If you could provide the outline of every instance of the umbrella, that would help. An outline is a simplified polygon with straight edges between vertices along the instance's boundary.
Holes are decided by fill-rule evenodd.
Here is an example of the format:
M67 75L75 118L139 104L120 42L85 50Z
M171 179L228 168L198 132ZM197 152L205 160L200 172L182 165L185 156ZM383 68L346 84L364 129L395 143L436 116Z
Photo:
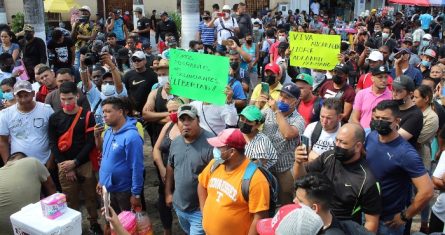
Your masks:
M426 6L444 6L445 4L445 0L389 0L389 3L397 4L402 5L409 5Z
M45 0L44 3L44 8L46 12L68 12L74 7L78 7L79 5L73 0L65 0L67 1L61 0Z

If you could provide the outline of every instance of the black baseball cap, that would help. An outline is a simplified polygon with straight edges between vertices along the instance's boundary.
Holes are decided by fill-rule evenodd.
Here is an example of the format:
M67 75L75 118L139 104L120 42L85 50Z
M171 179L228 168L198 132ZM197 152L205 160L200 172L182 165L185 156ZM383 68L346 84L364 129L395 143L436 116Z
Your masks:
M411 77L405 75L401 75L401 76L394 79L392 85L395 90L406 90L409 92L410 92L415 90L415 85L413 79L411 79Z
M280 90L280 92L283 92L291 96L292 96L297 99L300 97L300 90L296 84L292 83L285 83Z
M388 74L388 70L387 70L386 66L378 66L380 67L371 68L370 71L373 76L381 74Z

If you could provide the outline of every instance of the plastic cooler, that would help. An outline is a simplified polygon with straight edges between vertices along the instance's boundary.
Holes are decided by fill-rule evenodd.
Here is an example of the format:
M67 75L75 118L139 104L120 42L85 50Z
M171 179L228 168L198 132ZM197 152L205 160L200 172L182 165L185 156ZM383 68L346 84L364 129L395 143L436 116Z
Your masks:
M11 215L10 218L13 228L15 235L19 235L28 234L32 235L36 234L43 235L78 235L82 234L81 219L81 213L75 210L68 208L64 214L57 218L52 220L45 217L42 212L42 208L40 202L36 202L38 203L30 204L24 207L19 211Z

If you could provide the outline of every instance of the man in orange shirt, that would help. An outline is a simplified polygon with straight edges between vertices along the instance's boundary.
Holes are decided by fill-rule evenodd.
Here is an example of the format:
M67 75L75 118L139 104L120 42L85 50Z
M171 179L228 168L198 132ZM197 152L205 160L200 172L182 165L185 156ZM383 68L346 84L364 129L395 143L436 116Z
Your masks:
M203 216L202 226L207 235L221 234L221 230L226 234L236 235L257 234L256 229L257 222L268 215L270 197L268 181L259 169L255 171L250 179L247 199L243 196L241 183L250 162L244 154L246 140L239 129L225 129L216 137L207 139L210 145L214 147L213 153L214 158L202 172L199 176L198 193L200 206ZM221 162L221 165L215 164L215 161Z

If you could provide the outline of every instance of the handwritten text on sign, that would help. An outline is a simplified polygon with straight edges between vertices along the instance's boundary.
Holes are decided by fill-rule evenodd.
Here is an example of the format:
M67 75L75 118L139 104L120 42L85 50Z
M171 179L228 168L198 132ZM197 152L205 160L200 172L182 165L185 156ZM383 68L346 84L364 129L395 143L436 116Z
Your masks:
M332 70L338 62L338 55L340 52L341 39L340 35L327 35L306 33L294 32L290 32L290 48L291 52L290 59L290 64L293 66L325 70Z
M192 99L220 105L224 105L226 98L224 90L228 82L229 63L229 59L225 57L209 55L193 52L171 49L170 52L169 74L171 89L171 94Z

